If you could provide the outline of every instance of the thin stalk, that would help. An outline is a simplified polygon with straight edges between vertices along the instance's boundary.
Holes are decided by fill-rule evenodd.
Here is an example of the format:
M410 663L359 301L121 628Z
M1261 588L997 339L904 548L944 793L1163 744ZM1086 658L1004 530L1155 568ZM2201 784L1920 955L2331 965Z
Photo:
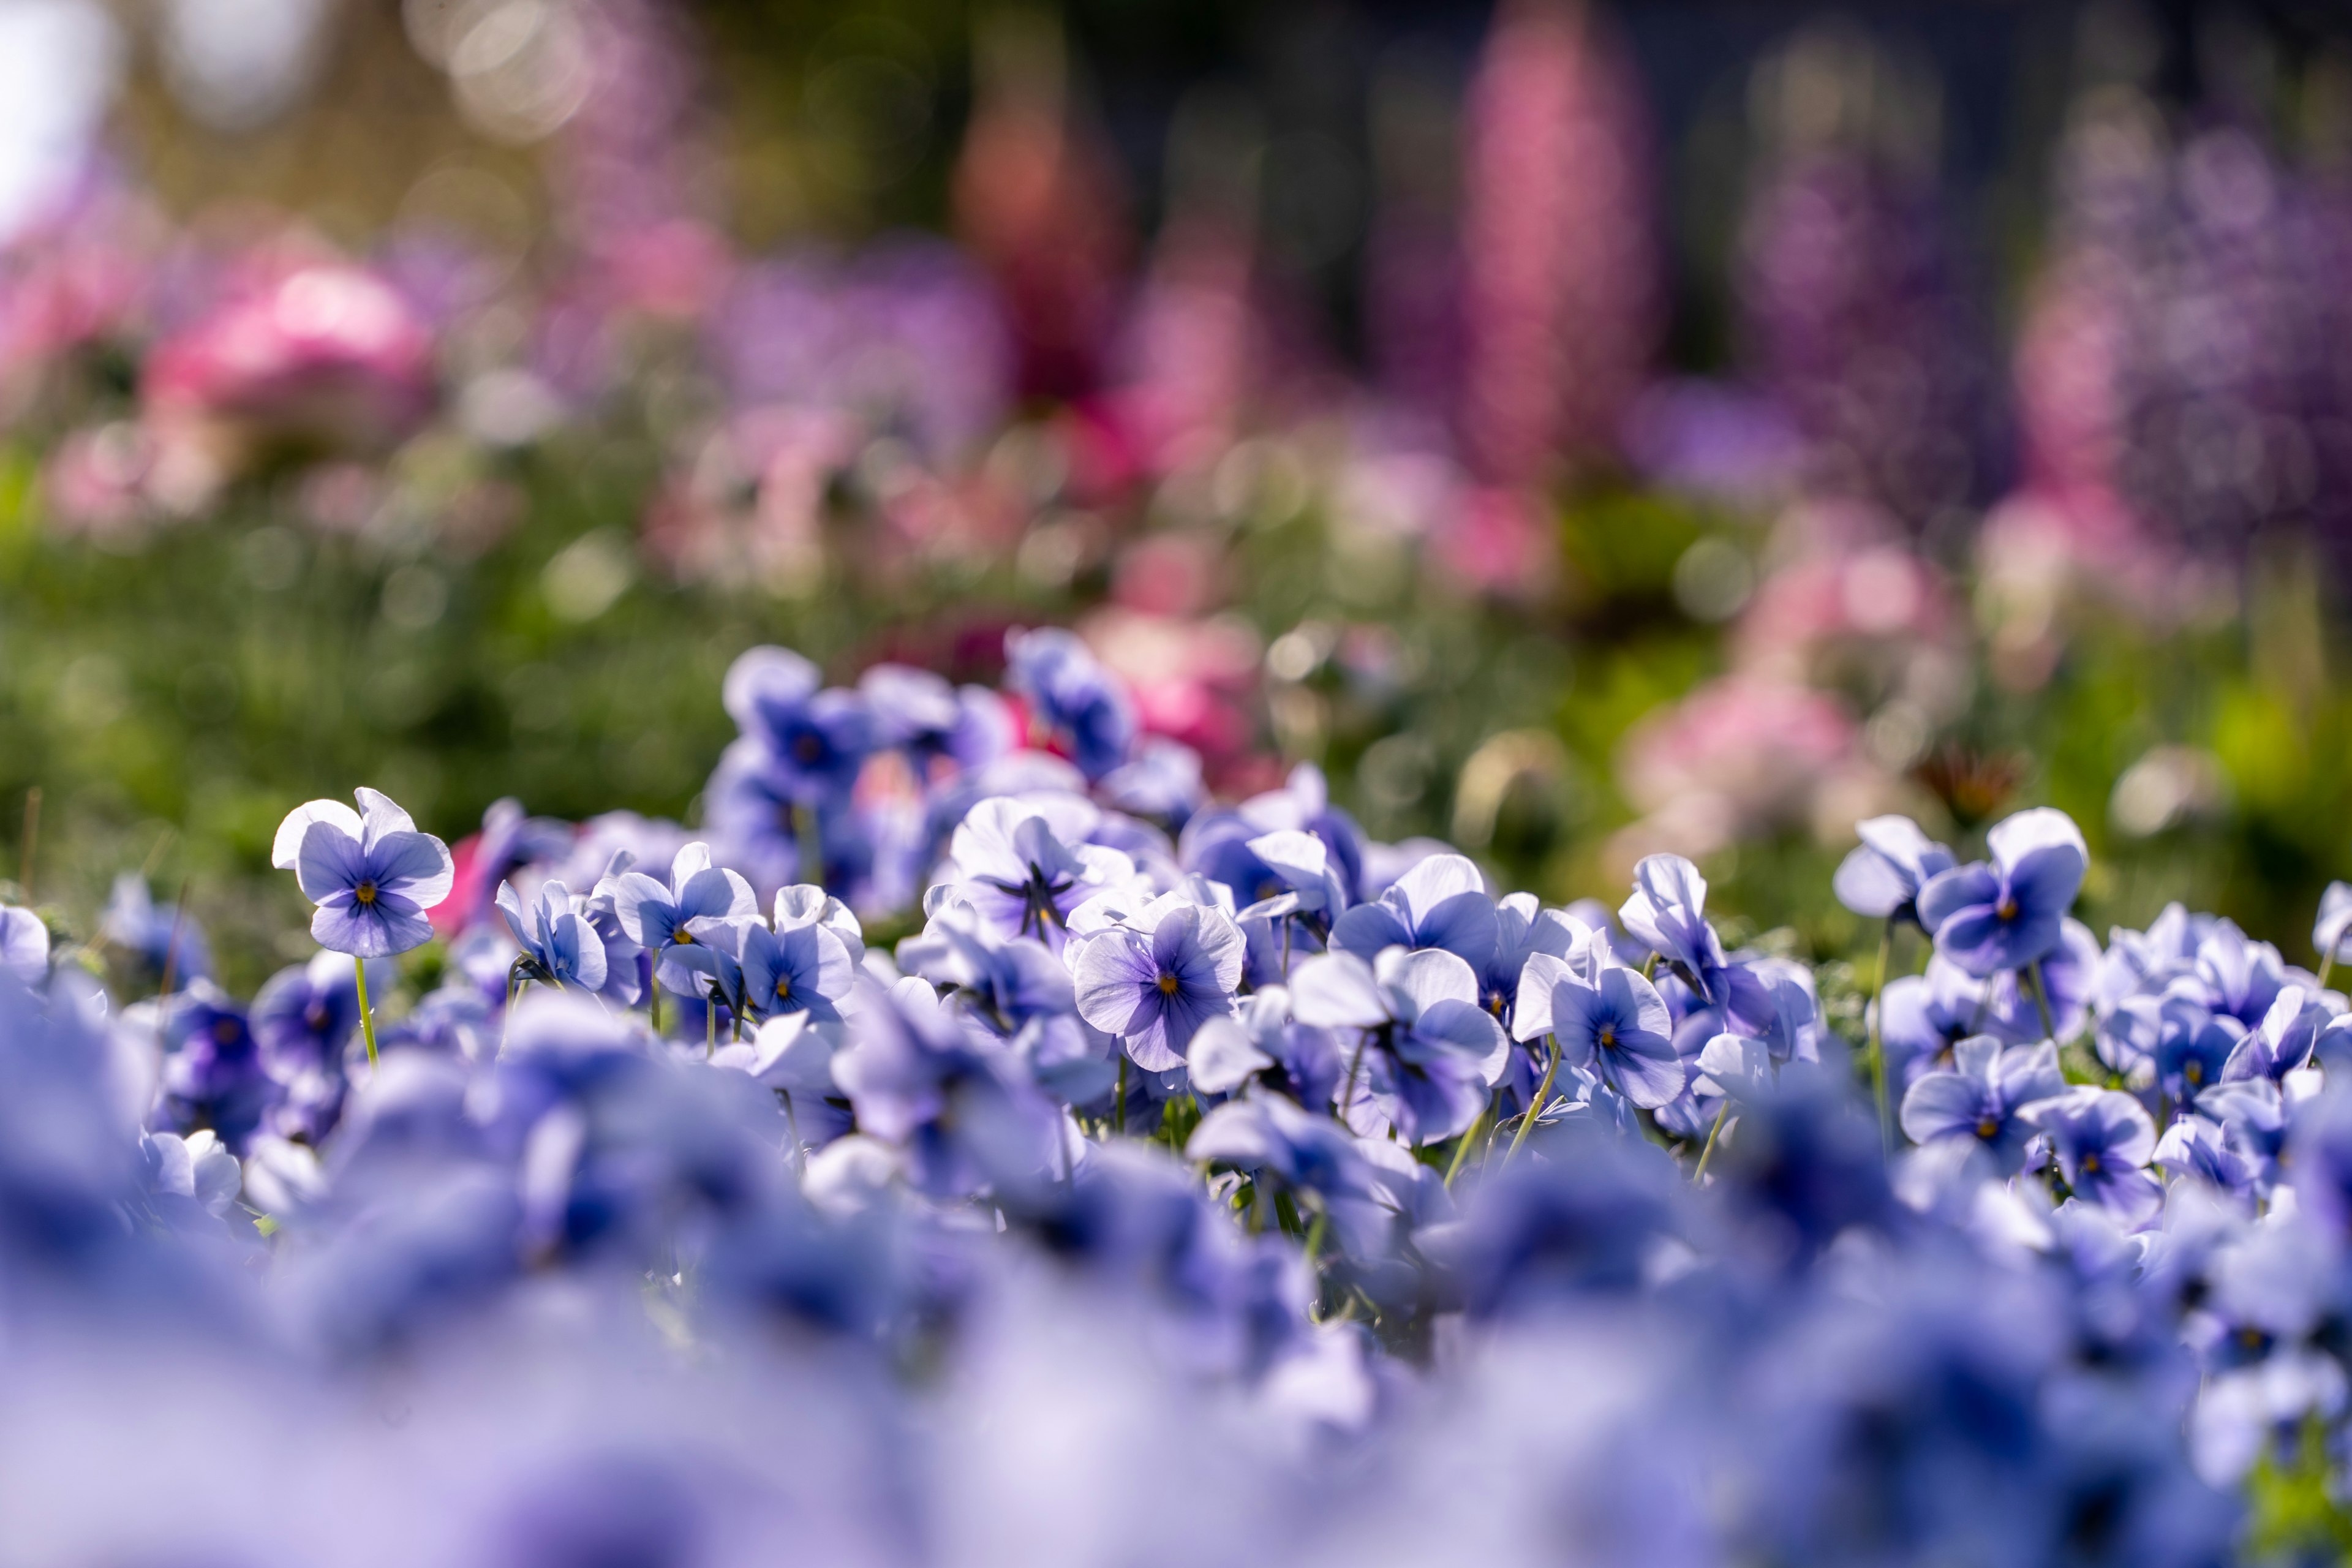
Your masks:
M26 798L21 848L19 884L24 902L28 908L35 903L34 878L42 800L42 789L37 784L28 788Z
M2335 962L2335 952L2332 948L2323 955L2322 963L2317 974L2316 988L2323 992L2327 988L2327 984ZM26 884L26 900L30 902L30 888ZM29 867L29 851L26 862Z
M1463 1135L1444 1178L1444 1185L1449 1190L1465 1162L1467 1154L1493 1108L1493 1098L1491 1091L1487 1102L1481 1110L1477 1117Z
M1894 922L1891 915L1884 921L1872 994L1867 1047L1883 1152L1891 1157L1894 1149L1885 1074L1883 1035L1883 1000L1890 962Z
M2051 1010L2047 1001L2041 960L2037 958L2028 967L2023 976L2030 980L2041 1023L2045 1037L2054 1041L2055 1034Z
M647 974L647 1003L649 1029L658 1038L661 1033L660 1019L660 1000L661 987L657 979L657 963L648 954Z
M1547 1035L1549 1053L1546 1071L1528 1111L1522 1119L1520 1126L1504 1157L1507 1167L1523 1143L1544 1109L1559 1063L1560 1054L1556 1036Z
M1113 1119L1113 1131L1115 1135L1124 1136L1126 1129L1126 1112L1129 1083L1128 1075L1129 1060L1123 1050L1119 1059Z
M1352 1055L1348 1073L1335 1113L1343 1125L1348 1125L1347 1111L1351 1104L1356 1085L1370 1036L1370 1031L1363 1031L1360 1036L1358 1046Z
M715 1056L717 1000L714 994L705 996L706 1007L706 1060Z
M792 808L800 869L804 881L813 884L822 884L822 846L818 839L815 814L813 807L796 802Z
M1717 1115L1713 1123L1693 1177L1694 1184L1703 1181L1712 1152L1727 1117L1730 1100L1727 1094L1718 1110Z
M378 1052L364 972L364 960L354 956L354 977L366 1056L372 1073L377 1066Z
M189 883L184 879L178 897L173 905L173 918L167 934L166 947L159 984L159 996L170 996L176 973L182 927L188 900Z

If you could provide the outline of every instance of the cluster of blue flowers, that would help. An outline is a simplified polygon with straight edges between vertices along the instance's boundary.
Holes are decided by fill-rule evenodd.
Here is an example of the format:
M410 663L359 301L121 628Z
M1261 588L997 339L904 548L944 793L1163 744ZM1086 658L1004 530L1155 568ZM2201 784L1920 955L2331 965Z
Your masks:
M779 649L747 654L727 686L744 734L713 782L709 840L627 816L565 828L503 806L456 857L378 794L299 807L278 838L326 950L240 1005L198 974L117 1007L24 910L0 923L0 1508L24 1561L1051 1563L1426 1561L2197 1565L2228 1561L2242 1541L2239 1484L2258 1461L2341 1466L2352 1294L2352 1018L2326 977L2352 936L2352 889L2322 909L2315 975L2223 921L2179 910L2102 945L2069 913L2089 862L2074 825L2049 809L2010 817L1969 865L1903 819L1866 822L1836 890L1888 934L1859 1050L1827 1024L1807 965L1724 945L1691 863L1654 856L1620 907L1548 908L1439 845L1368 842L1309 770L1239 805L1206 803L1177 759L1145 751L1121 693L1075 643L1041 632L1014 644L1022 705L1066 757L1024 749L1002 700L891 669L838 693ZM858 916L905 858L920 925L886 951ZM405 1001L391 967L453 922L439 987Z

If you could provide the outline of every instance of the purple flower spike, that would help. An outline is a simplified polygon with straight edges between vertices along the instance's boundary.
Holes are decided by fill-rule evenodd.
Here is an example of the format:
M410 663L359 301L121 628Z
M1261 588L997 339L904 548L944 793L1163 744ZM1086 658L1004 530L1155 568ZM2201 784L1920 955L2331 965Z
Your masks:
M418 831L409 815L376 790L358 789L359 813L337 801L316 800L297 808L281 823L273 849L273 865L295 871L302 892L318 907L310 930L320 945L361 959L387 956L420 946L434 935L425 911L440 903L452 889L454 868L450 852L441 839Z
M2087 871L2087 852L2079 829L2064 814L2045 806L2016 814L1994 827L1988 837L1993 861L1956 868L1935 876L1921 888L1916 903L1920 922L1935 936L1937 951L1974 976L1984 977L2004 970L2021 970L2057 947L2063 933L2063 923Z
M1654 985L1633 970L1605 964L1595 982L1588 982L1564 961L1540 952L1527 958L1514 1010L1513 1034L1524 1041L1551 1033L1560 1044L1562 1061L1574 1068L1595 1068L1609 1084L1641 1108L1654 1109L1674 1100L1685 1087L1685 1073L1672 1043L1673 1025L1667 1007Z
M1149 934L1126 927L1112 928L1088 942L1076 965L1076 1004L1080 1016L1091 1026L1121 1038L1129 1056L1147 1071L1166 1071L1181 1065L1196 1033L1211 1019L1230 1016L1242 971L1244 943L1237 927L1217 910L1187 905L1169 910Z
M1858 915L1917 921L1916 900L1922 885L1957 864L1948 847L1930 840L1915 821L1902 816L1881 816L1856 824L1861 843L1848 854L1834 875L1832 889L1840 902Z
M2158 1138L2147 1111L2129 1093L2084 1086L2032 1105L2022 1117L2047 1135L2061 1173L2076 1198L2105 1209L2127 1226L2136 1228L2154 1218L2163 1204L2162 1186L2146 1171Z

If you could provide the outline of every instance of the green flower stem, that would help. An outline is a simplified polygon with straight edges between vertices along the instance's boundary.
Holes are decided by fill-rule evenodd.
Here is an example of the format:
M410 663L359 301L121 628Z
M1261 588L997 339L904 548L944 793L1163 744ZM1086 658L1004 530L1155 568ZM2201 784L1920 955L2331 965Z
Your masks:
M1528 1136L1546 1105L1559 1061L1560 1054L1556 1036L1546 1035L1549 1051L1546 1071L1528 1110L1521 1120L1521 1124L1504 1156L1504 1163L1507 1165Z
M1465 1162L1468 1152L1493 1110L1493 1096L1490 1090L1488 1101L1481 1110L1478 1116L1462 1136L1444 1178L1444 1184L1449 1190Z
M2042 961L2037 957L2023 973L2023 978L2030 980L2041 1023L2046 1038L2054 1040L2055 1033L2051 1010L2048 1005L2042 976Z
M376 1068L378 1060L378 1050L364 973L364 960L354 956L354 974L362 1027L367 1059L372 1071Z
M1713 1123L1693 1177L1694 1184L1703 1181L1709 1161L1727 1117L1730 1100L1727 1094L1718 1110L1717 1115Z
M1867 1047L1883 1150L1890 1157L1894 1148L1885 1065L1883 1034L1883 1001L1890 962L1894 922L1891 915L1883 924L1874 979L1872 990Z

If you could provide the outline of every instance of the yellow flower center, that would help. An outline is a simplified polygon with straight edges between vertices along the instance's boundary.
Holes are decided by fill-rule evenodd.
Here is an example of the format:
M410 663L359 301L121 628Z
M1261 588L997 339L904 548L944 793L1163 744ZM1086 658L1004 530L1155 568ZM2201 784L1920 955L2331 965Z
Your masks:
M2085 1173L2096 1173L2102 1168L2100 1159L2097 1152L2085 1152L2080 1162L2080 1169Z
M2003 921L2014 920L2018 916L2019 907L2014 896L2006 898L1996 907L1996 914Z
M1600 1045L1606 1047L1612 1047L1616 1043L1616 1032L1612 1024L1604 1024L1599 1029L1597 1038Z
M1157 984L1161 994L1171 996L1177 993L1181 984L1178 976L1172 973L1162 973L1158 976Z
M780 999L789 999L792 994L790 976L780 976L776 982L775 994Z
M376 901L378 895L378 886L373 879L361 881L354 890L354 897L357 902L362 905L372 905Z
M672 939L674 944L690 945L696 942L694 936L681 925L674 930Z
M2202 1083L2202 1068L2200 1062L2190 1060L2184 1065L2183 1071L2184 1080L2192 1085Z
M1980 1139L1989 1141L1997 1136L2000 1130L1999 1124L1994 1119L1988 1117L1979 1121L1975 1127L1976 1133Z

